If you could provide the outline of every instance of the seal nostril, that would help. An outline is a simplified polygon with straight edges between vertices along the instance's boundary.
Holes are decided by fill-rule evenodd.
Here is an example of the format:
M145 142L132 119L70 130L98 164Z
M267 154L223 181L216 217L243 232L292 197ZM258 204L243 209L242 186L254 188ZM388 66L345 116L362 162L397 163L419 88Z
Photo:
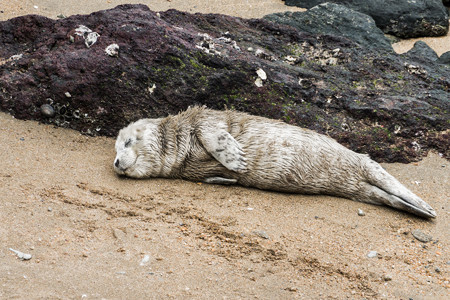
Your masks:
M118 167L119 165L119 160L118 158L115 162L115 167Z

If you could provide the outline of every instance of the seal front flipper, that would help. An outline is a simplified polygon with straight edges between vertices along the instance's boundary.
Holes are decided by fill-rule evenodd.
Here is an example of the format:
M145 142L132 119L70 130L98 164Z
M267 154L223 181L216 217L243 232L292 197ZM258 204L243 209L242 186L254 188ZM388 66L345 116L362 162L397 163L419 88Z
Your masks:
M237 180L235 179L231 179L220 177L209 177L204 180L205 183L214 184L231 185L237 183Z
M247 168L245 154L242 150L238 142L226 131L222 129L212 131L202 132L199 138L206 150L218 161L224 166L228 169L240 173L245 172Z

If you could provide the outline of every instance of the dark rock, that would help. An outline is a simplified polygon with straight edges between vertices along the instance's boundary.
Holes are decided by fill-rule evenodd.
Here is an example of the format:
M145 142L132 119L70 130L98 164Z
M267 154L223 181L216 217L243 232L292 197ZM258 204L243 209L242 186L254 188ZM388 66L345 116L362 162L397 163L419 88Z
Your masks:
M439 58L437 62L441 64L443 64L450 65L450 51L446 51L448 52L443 53Z
M425 36L440 36L445 35L448 31L449 27L447 10L441 0L421 0L409 1L387 0L285 0L286 5L295 6L309 9L319 4L327 2L341 4L360 12L371 16L375 21L377 25L383 32L403 38L407 38Z
M438 59L439 58L435 51L424 42L422 41L417 41L414 45L414 47L406 53L407 56L416 60L430 60L434 61Z
M450 158L449 127L450 67L431 61L417 62L406 55L364 48L343 37L307 34L289 26L258 19L246 20L228 16L209 14L192 14L171 10L160 13L160 17L143 5L123 5L110 10L101 11L88 15L77 15L57 20L31 15L0 22L0 108L22 119L30 119L78 130L86 134L113 136L130 122L145 117L159 117L177 113L192 104L205 105L216 109L233 108L257 115L279 119L329 135L353 150L370 154L376 161L407 162L419 159L432 148ZM97 41L87 48L84 35L77 35L75 31L81 25L98 34ZM55 114L52 118L42 114L42 104L51 104ZM111 44L117 44L120 48L116 55L110 56L104 51ZM264 71L264 80L255 72L260 69ZM258 77L263 87L255 86Z
M343 36L352 40L362 46L368 48L377 48L394 51L389 41L384 35L382 31L377 27L373 19L367 15L348 8L344 6L332 3L325 3L316 6L305 12L292 12L276 13L264 16L264 18L275 22L292 26L300 30L313 34L325 34Z

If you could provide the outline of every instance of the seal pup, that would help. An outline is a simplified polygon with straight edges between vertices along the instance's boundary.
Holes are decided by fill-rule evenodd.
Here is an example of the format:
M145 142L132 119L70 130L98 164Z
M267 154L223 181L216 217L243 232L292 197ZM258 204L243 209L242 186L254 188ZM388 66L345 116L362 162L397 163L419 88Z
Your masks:
M358 201L380 205L386 205L427 218L435 218L436 214L432 207L405 187L377 163L365 155L353 152L329 137L309 130L277 121L232 110L218 111L200 107L191 107L177 115L154 119L141 119L120 130L115 144L116 156L114 163L115 173L135 178L149 178L153 177L174 178L220 184L236 184L262 189L293 193L335 195Z

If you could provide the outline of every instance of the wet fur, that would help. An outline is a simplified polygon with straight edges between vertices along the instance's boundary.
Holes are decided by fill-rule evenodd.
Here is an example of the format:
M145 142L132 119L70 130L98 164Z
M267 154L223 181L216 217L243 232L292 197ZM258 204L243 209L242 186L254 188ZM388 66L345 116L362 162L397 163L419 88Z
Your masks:
M115 162L115 169L117 173L137 178L160 177L185 179L195 181L217 182L213 178L231 179L230 182L262 189L296 193L336 195L359 201L377 204L384 204L408 211L426 217L434 217L435 213L430 206L410 191L366 155L356 153L344 147L331 138L312 131L278 121L250 115L232 110L217 111L199 107L193 107L177 115L159 119L143 119L121 130L116 142L117 156ZM419 211L404 201L397 202L401 198L419 207ZM133 140L127 147L123 146L129 139Z

